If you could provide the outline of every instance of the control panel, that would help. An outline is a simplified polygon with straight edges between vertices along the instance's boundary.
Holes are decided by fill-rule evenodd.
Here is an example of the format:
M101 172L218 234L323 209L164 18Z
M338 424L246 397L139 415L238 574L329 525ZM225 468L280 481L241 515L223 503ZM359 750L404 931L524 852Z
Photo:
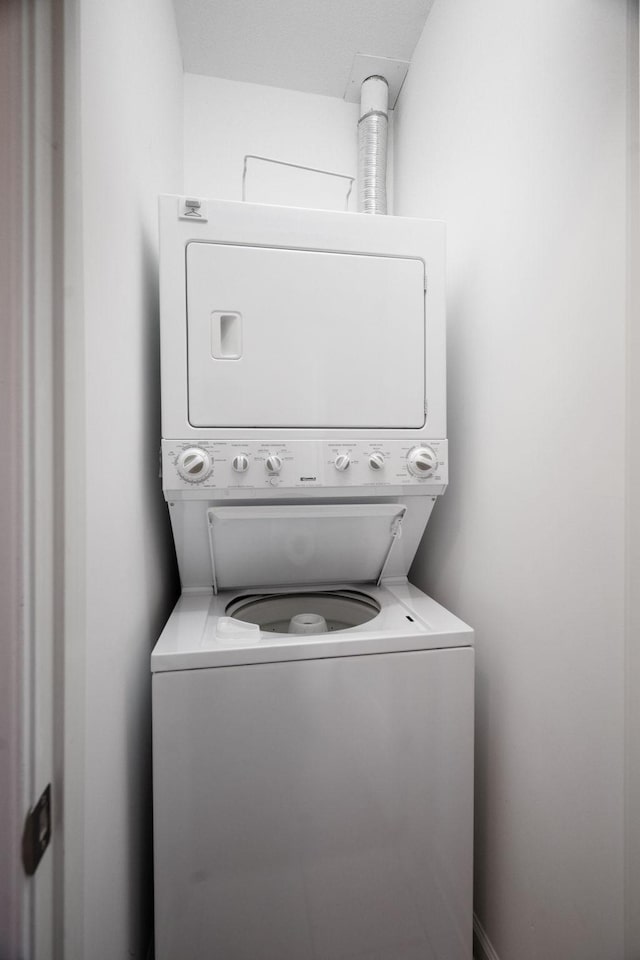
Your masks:
M281 488L335 488L401 486L406 487L445 486L448 480L446 440L413 443L405 441L356 442L300 441L272 443L233 441L200 441L196 443L164 440L162 444L163 484L165 490L194 489L231 490Z

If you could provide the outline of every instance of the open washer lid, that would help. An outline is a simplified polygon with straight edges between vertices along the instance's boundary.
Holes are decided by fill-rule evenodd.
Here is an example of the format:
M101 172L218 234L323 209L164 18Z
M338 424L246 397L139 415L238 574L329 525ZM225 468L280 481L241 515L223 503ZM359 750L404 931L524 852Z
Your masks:
M356 582L380 582L399 533L407 506L395 503L357 504L218 507L207 510L214 591L235 588Z

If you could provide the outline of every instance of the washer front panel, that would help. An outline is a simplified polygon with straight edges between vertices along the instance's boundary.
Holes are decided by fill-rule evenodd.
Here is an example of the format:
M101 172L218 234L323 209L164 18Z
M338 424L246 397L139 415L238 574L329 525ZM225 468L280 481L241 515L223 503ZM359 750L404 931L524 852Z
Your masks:
M161 960L202 960L205 956L243 960L338 960L345 957L415 957L469 960L472 954L473 703L473 650L466 648L245 666L154 675L153 682L153 724L156 957Z

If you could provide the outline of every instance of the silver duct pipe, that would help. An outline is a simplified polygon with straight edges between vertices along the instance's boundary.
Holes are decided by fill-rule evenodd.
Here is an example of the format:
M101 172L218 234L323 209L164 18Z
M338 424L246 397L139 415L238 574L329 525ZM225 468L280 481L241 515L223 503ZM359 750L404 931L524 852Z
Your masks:
M386 184L388 116L388 84L383 76L371 76L362 83L360 119L358 125L358 212L370 214L387 214Z

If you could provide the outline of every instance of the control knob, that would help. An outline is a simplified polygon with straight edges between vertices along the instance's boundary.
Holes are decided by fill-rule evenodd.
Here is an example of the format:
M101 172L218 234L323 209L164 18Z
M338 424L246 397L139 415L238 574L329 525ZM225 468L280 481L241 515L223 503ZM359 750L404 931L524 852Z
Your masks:
M435 453L432 448L426 446L424 447L415 447L409 453L407 459L407 464L409 472L414 476L420 478L427 478L431 476L437 464L437 458Z
M347 454L339 454L334 461L334 465L336 469L341 472L347 470L350 464L350 456Z
M201 448L193 447L185 450L181 452L177 460L176 465L178 472L185 481L192 483L196 483L201 482L209 476L212 468L212 462L208 453Z
M282 459L277 455L272 454L267 457L266 464L266 469L269 474L274 475L279 474L282 468Z
M377 471L384 467L385 459L382 453L374 452L369 457L369 466L372 470Z
M243 473L247 471L249 466L249 460L246 454L239 454L234 457L232 463L233 470L238 473Z

